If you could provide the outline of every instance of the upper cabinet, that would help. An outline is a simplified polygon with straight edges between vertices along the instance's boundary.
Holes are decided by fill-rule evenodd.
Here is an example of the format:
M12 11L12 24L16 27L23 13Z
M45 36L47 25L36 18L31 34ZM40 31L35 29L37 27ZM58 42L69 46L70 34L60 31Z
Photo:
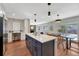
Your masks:
M21 26L20 22L17 21L13 22L12 26L13 24L13 32L20 32L21 27L19 26Z
M14 19L16 20L10 19L7 21L8 26L7 24L7 31L10 32L17 33L25 31L24 30L24 20L20 20Z
M47 23L34 25L31 25L30 28L30 32L37 32L39 34L40 33L44 33L44 34L50 31L53 31L53 23L51 22Z

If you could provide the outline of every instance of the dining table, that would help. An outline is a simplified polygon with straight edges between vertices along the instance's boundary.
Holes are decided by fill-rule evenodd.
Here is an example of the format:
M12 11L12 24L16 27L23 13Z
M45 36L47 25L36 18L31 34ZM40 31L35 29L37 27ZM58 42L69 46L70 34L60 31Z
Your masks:
M64 33L61 33L61 37L62 36L65 38L66 42L66 49L70 49L71 47L71 43L72 39L76 38L77 36L78 35L67 33L68 34Z

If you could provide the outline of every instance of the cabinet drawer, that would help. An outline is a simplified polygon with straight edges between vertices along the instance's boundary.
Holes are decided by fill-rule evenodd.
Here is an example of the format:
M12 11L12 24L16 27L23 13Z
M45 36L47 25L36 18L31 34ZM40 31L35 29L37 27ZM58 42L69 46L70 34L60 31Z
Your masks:
M41 47L37 46L33 46L32 50L32 54L35 56L41 56L41 51L42 53L41 49L42 51Z

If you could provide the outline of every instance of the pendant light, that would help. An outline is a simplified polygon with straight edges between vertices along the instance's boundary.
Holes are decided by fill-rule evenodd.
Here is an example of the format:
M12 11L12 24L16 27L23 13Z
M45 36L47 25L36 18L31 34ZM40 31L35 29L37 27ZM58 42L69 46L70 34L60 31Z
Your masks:
M48 3L48 6L52 5L50 4L52 3Z
M34 22L36 22L36 14L34 14L35 17Z
M57 16L58 19L55 20L55 22L60 23L61 21L61 19L59 19L59 15L58 13Z
M50 10L48 12L48 16L52 15L51 14ZM48 3L48 5L49 9L50 9L51 3Z
M48 10L48 16L52 15L51 14L50 10L49 12Z

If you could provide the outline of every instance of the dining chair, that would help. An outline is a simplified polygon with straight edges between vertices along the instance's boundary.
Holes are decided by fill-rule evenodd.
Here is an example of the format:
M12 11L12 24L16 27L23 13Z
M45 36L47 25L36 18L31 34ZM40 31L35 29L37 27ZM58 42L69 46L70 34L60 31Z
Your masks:
M59 35L56 37L58 38L57 41L57 48L60 48L62 45L63 50L65 50L65 45L63 44L65 44L63 36Z
M72 41L71 47L75 49L75 52L76 50L78 54L79 52L79 40L78 42L79 39L75 41ZM75 44L75 46L72 45Z

